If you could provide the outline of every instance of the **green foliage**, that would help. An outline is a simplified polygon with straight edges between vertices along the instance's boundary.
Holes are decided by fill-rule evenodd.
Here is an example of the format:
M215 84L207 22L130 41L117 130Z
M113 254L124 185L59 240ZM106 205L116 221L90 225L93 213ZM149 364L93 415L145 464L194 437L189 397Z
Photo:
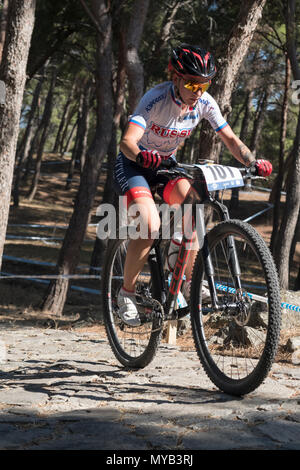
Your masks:
M75 79L78 83L72 106L78 106L80 90L84 87L85 80L94 76L95 67L96 27L79 0L45 0L37 3L36 19L28 65L28 75L33 78L28 81L24 97L21 128L25 127L36 82L43 65L48 64L49 70L55 65L58 69L58 79L55 91L55 102L47 145L49 149L53 146L69 91ZM201 44L211 50L218 58L221 50L239 14L240 3L233 0L204 0L196 2L189 0L162 0L158 3L151 0L139 52L144 69L145 83L145 90L167 79L167 67L170 53L173 47L182 42ZM240 71L232 97L232 111L228 120L239 136L244 115L244 106L247 90L253 90L253 96L248 133L245 143L249 144L262 93L267 87L271 87L264 118L263 134L256 152L271 159L276 170L278 157L281 114L285 75L285 63L283 51L285 47L285 15L284 2L277 0L266 3L261 21ZM111 8L114 35L113 40L114 76L113 89L116 90L120 31L126 32L133 10L134 0L112 1L107 3ZM295 131L295 122L292 105L290 107L286 147L287 153L292 143ZM198 128L195 138L179 151L186 159L193 146L197 153L200 131ZM44 85L40 102L41 114L49 83L49 78ZM95 125L95 113L91 113L91 135ZM91 9L91 0L85 0L86 5ZM222 158L230 158L225 151ZM127 90L125 89L125 106ZM300 0L296 1L299 8Z

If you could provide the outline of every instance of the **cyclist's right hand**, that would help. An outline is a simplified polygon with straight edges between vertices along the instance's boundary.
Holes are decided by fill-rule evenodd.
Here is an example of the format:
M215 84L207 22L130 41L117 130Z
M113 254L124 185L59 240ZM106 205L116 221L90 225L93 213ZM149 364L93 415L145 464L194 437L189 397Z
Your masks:
M162 159L159 153L155 150L143 150L137 155L136 159L136 163L142 167L151 169L155 169L155 170L160 166Z
M272 171L272 163L267 160L261 159L259 159L255 161L252 166L255 167L256 173L258 176L267 177L271 175Z

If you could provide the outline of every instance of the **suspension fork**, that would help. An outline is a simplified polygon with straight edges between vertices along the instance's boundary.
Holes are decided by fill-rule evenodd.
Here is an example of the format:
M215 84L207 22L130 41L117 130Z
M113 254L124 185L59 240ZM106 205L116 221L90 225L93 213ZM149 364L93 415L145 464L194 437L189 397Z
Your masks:
M216 289L214 279L215 274L210 252L208 244L208 241L205 224L204 209L203 203L202 205L197 205L198 207L196 208L198 217L196 218L197 222L196 226L199 248L201 250L204 267L204 271L206 275L211 295L212 303L213 308L217 306L218 302Z
M234 237L230 235L227 237L226 244L226 248L227 248L226 252L228 255L228 263L232 278L233 280L235 290L241 289L241 283L240 279L241 271L236 249ZM221 221L226 221L230 220L229 213L227 207L214 199L210 199L208 202L210 206L214 208L217 212Z

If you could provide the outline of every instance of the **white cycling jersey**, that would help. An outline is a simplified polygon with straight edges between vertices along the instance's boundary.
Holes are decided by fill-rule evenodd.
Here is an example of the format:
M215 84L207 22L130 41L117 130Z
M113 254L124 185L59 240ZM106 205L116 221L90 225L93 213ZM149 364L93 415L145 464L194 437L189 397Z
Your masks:
M222 115L219 106L210 94L206 92L199 98L195 107L189 107L185 114L180 116L182 103L180 100L175 97L174 86L172 82L165 82L156 86L147 92L142 98L133 114L129 118L129 122L139 126L145 130L144 134L138 144L141 148L151 150L156 150L163 156L169 155L175 152L180 143L190 136L192 131L202 119L207 119L215 131L218 132L228 124Z

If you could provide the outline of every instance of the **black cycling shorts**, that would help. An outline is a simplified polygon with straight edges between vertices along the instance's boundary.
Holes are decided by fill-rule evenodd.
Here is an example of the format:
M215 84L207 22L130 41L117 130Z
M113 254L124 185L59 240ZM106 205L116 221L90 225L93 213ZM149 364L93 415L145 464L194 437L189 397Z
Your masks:
M157 170L143 168L136 163L129 159L128 159L121 151L117 157L114 172L114 188L118 195L126 196L127 200L127 207L134 200L140 197L149 197L153 198L152 191L159 184L159 189L158 194L162 197L165 202L169 204L169 197L175 185L179 179L183 179L183 177L177 177L170 180L170 176L157 174Z

